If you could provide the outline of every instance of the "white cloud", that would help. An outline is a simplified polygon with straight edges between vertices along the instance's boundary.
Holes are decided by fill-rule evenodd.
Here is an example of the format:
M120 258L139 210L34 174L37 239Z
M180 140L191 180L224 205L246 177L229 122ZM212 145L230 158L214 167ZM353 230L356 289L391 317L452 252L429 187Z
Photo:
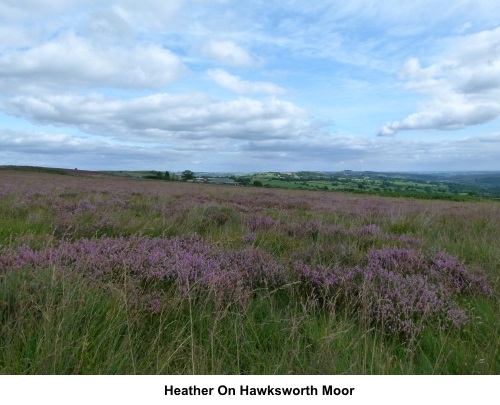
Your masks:
M188 70L174 53L157 45L146 45L136 44L129 48L109 45L102 47L97 44L69 33L41 45L27 49L9 50L0 54L0 76L4 81L0 88L12 88L17 92L20 86L30 85L58 87L72 85L137 88L156 88L165 86L180 78Z
M401 121L397 121L386 123L379 132L380 136L393 135L399 131L410 130L453 130L462 129L471 126L485 123L497 118L500 114L500 102L488 101L481 102L469 100L461 94L450 94L445 98L437 99L423 105L421 111L410 115Z
M270 82L256 82L244 80L237 76L229 74L229 73L221 69L211 69L207 71L208 76L219 85L236 93L241 94L259 93L263 94L278 95L285 93L286 90Z
M441 130L460 129L494 120L500 116L500 28L455 38L447 45L451 48L442 60L427 67L422 67L418 59L414 58L409 59L401 71L402 78L406 80L406 88L423 94L430 100L420 105L419 111L400 121L387 122L379 132L379 136L393 135L399 131L419 129L434 129Z
M168 166L179 165L190 161L190 157L195 149L189 151L185 151L169 147L148 147L105 140L78 137L62 133L53 134L45 132L13 131L0 128L0 158L2 164L23 165L28 163L50 167L82 168L86 169L101 170L105 168L120 170L147 169L163 169L168 161Z
M348 168L359 170L371 170L376 167L380 170L421 170L423 166L428 170L458 170L466 168L481 170L500 168L500 149L494 146L500 142L500 133L456 139L421 141L399 138L373 138L350 135L339 135L335 136L319 133L286 139L224 140L213 141L187 138L172 145L167 142L148 146L122 142L114 139L99 139L56 133L5 130L0 127L0 158L3 164L25 164L32 161L45 166L94 169L113 168L117 170L132 169L180 170L187 168L205 170L253 170L265 168L272 170L342 170Z
M467 168L475 170L491 170L500 167L500 149L488 146L500 142L500 133L481 136L467 137L458 139L423 141L400 138L377 138L349 135L339 135L335 136L320 134L292 141L288 140L271 140L259 142L250 142L244 145L242 149L246 158L256 161L272 160L274 167L293 170L336 170L348 168L359 170L399 171L404 170L463 170Z
M253 67L261 64L260 60L252 55L244 49L233 42L228 40L210 40L203 44L201 50L202 54L206 57L224 65L239 67Z
M305 111L291 103L273 98L262 101L245 98L229 101L218 101L200 93L192 94L158 94L126 100L115 99L98 95L79 96L75 95L15 96L0 103L0 108L9 114L41 124L74 126L85 132L106 136L119 136L123 139L134 139L146 142L153 142L177 139L250 139L278 139L293 138L313 131L314 127Z
M4 48L23 47L31 45L37 41L33 37L33 31L37 31L37 36L41 36L40 30L31 26L29 30L22 27L12 25L0 24L0 53Z

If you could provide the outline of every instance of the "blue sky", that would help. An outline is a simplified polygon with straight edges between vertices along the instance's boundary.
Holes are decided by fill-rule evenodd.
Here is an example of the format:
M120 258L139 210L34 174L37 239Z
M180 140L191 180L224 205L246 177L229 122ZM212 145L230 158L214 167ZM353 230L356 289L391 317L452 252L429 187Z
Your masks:
M222 0L116 1L78 0L70 1L0 0L0 164L35 165L88 169L132 170L254 171L343 170L500 170L500 9L495 1L440 1L418 0L409 2L364 0L307 2L300 1Z

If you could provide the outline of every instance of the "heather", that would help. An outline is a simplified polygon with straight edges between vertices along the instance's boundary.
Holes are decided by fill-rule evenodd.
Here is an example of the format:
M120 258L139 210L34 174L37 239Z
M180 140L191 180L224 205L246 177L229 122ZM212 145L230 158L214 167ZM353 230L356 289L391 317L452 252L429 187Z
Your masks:
M498 282L500 205L494 202L464 202L430 201L295 190L278 190L99 177L5 172L0 174L0 321L1 333L0 372L7 373L102 373L232 374L437 373L499 373L498 342Z

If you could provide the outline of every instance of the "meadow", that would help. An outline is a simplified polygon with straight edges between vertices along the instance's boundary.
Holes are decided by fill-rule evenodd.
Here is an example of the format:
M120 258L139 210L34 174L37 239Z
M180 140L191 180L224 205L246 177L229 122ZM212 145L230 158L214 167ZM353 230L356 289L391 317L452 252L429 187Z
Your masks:
M131 179L87 173L69 175L2 170L0 174L0 373L7 374L499 374L499 331L500 204L495 201L439 201L340 193Z

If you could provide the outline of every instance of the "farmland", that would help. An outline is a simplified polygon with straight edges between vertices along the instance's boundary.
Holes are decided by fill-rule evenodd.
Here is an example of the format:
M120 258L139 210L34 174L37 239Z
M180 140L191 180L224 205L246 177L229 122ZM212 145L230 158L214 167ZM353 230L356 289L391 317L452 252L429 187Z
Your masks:
M494 172L436 173L411 173L407 172L397 173L357 172L346 170L341 172L297 172L287 173L279 172L257 173L250 175L234 176L235 179L245 184L258 184L264 187L310 190L335 191L347 191L353 193L390 196L403 196L415 198L452 200L458 201L473 200L479 197L488 198L500 198L500 173Z
M302 190L143 180L76 171L69 173L1 170L0 181L0 373L8 374L499 374L499 322L500 204L494 200L446 201Z

